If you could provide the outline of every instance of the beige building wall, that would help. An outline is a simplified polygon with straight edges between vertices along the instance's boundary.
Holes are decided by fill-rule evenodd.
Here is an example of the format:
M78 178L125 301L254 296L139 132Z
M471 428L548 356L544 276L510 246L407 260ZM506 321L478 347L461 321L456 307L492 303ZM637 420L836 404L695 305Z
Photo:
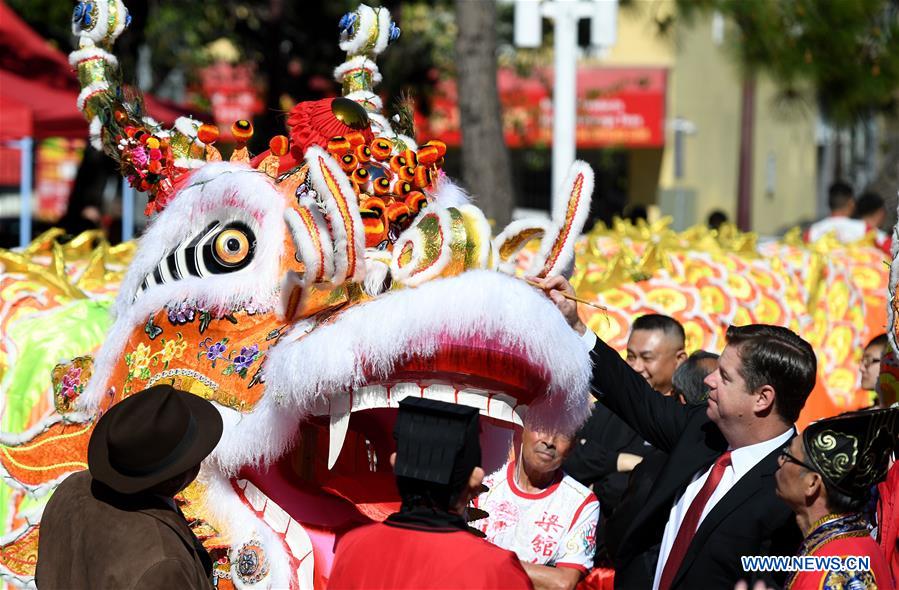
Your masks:
M600 61L604 65L668 67L668 85L666 103L666 143L662 150L630 149L630 203L658 204L664 214L680 211L683 226L704 222L711 210L720 209L735 221L737 205L742 79L736 60L727 50L728 36L734 34L728 25L723 28L723 37L716 41L712 17L698 18L691 25L675 19L674 29L668 36L660 36L654 19L663 19L674 10L674 1L636 2L619 10L617 44ZM815 216L816 177L815 110L783 112L775 108L776 87L762 75L756 85L751 224L754 231L769 234ZM684 136L683 177L675 178L674 156L675 134L671 122L677 117L691 123L696 132Z
M687 28L679 28L676 32L676 63L669 75L668 102L668 120L680 119L695 129L692 133L686 133L683 139L683 176L679 180L675 174L675 132L670 124L666 132L666 143L660 180L660 205L665 213L672 213L670 195L677 191L684 191L691 196L693 219L687 221L687 225L701 223L712 209L722 209L731 219L735 219L738 159L741 86L737 70L734 64L713 41L709 22L702 20Z
M816 108L782 110L777 100L777 90L773 82L765 77L760 77L756 86L756 121L754 142L752 191L753 197L751 216L752 229L762 234L772 234L816 218L817 200L816 174L817 168L815 130Z
M640 0L618 9L618 32L616 44L602 56L601 61L605 65L627 66L672 67L675 63L675 45L672 38L658 35L654 17L662 18L671 14L675 7L673 0L660 0L656 2Z

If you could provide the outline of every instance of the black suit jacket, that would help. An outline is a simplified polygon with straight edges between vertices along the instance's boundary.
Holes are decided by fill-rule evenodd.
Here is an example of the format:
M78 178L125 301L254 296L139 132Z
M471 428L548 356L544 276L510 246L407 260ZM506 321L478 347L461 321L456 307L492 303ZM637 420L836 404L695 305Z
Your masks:
M707 470L728 445L720 430L706 415L705 407L683 407L674 398L660 396L604 342L599 339L591 354L594 365L591 386L597 398L655 447L669 455L657 478L652 492L625 532L617 552L622 568L626 570L661 541L671 508L697 473ZM699 588L732 590L737 580L761 578L781 584L785 574L754 574L743 570L740 557L746 555L794 555L802 538L792 512L775 494L774 474L777 469L778 449L772 452L741 478L737 483L713 508L700 525L674 579L672 587L685 590ZM652 588L653 575L631 579L628 588Z
M590 417L576 436L577 443L562 467L566 473L587 487L591 486L600 502L600 506L603 517L609 518L615 511L628 484L629 473L618 471L618 454L629 453L645 457L653 450L632 428L602 404L595 404Z
M653 579L659 552L660 542L645 550L635 559L630 559L625 568L619 555L621 543L631 524L644 507L652 493L659 474L668 460L668 455L654 448L630 474L629 483L614 514L604 524L603 537L607 553L616 572L614 583L616 589L621 590L640 585L640 580Z
M617 510L628 484L630 472L618 472L618 457L620 453L629 453L645 457L656 450L642 439L634 430L604 405L596 403L590 417L576 436L576 445L562 467L565 472L584 485L592 488L600 503L601 517L597 529L594 561L595 567L611 567L613 563L607 540L610 522Z

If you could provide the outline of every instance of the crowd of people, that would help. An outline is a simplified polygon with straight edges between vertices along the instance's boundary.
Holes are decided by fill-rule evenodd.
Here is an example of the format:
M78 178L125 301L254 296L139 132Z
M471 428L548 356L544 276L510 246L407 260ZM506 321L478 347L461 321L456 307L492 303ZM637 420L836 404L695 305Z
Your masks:
M701 350L688 355L683 327L671 317L652 314L634 320L623 359L580 321L571 286L562 276L535 280L590 351L593 368L591 389L596 402L588 422L577 432L547 432L526 421L506 466L491 475L482 469L477 408L412 397L400 402L395 428L396 452L391 458L402 508L382 523L361 527L339 537L329 583L331 588L573 588L614 572L614 588L663 590L705 588L892 589L898 578L899 469L892 463L899 439L899 407L890 407L896 393L880 392L877 384L890 347L884 334L866 345L861 364L861 386L879 393L872 408L821 420L798 432L795 423L816 382L817 358L809 343L787 328L765 325L730 327L721 355ZM159 384L112 407L98 422L88 450L89 469L63 481L43 512L36 581L38 588L139 588L148 579L153 587L209 587L211 562L172 498L197 476L200 463L216 445L222 432L221 418L209 401ZM835 558L807 568L761 558ZM77 556L99 551L118 558L98 560Z
M829 216L810 225L803 236L807 242L815 242L830 234L843 243L859 242L873 232L875 244L889 254L893 238L881 229L887 217L885 200L875 192L866 192L856 197L851 185L843 181L836 181L828 188L828 200Z

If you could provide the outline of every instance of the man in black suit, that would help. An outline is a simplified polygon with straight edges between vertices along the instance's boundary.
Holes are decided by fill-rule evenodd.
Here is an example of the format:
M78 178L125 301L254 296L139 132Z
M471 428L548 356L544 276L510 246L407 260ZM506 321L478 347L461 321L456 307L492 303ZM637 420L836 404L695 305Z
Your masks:
M540 282L573 328L586 337L594 364L591 387L599 399L653 445L671 456L660 472L653 492L626 532L619 550L623 571L661 539L660 555L653 578L636 576L627 587L660 590L708 588L731 590L740 579L782 580L784 575L744 572L740 557L746 555L793 555L802 537L790 512L776 496L774 478L781 448L795 436L794 423L815 383L817 363L811 345L791 331L777 326L755 325L729 328L718 369L706 379L710 389L708 406L684 407L672 398L659 396L616 352L592 335L578 318L576 304L561 295L574 291L563 277L553 277Z
M598 532L595 563L597 567L611 566L611 556L607 550L605 536L608 521L616 511L628 484L630 473L639 462L651 456L665 455L651 446L620 418L602 404L595 404L590 417L575 438L576 442L563 468L566 473L584 485L591 486L600 502L602 520ZM687 357L685 351L685 333L681 324L673 318L658 314L646 314L634 320L627 343L626 362L658 392L664 395L672 394L674 373Z
M668 460L666 453L655 450L639 463L630 474L627 487L615 512L604 524L603 537L606 550L617 572L614 581L616 590L625 590L639 585L631 580L651 579L654 575L662 539L654 546L643 551L637 560L630 560L626 569L622 567L619 551L621 543L631 524L646 504L653 491L658 477ZM695 352L676 369L672 378L673 395L682 405L705 405L708 395L708 387L704 382L705 378L717 368L718 355L701 350Z

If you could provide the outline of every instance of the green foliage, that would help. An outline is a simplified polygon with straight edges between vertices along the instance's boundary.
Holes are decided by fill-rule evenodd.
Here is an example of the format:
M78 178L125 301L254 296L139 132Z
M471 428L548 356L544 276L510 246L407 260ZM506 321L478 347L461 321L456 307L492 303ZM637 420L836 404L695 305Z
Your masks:
M786 97L801 98L803 87L812 87L825 114L837 123L847 123L871 113L895 108L899 78L899 0L677 0L679 14L687 20L698 14L717 10L736 26L733 48L748 72L765 71L778 83Z
M328 87L338 90L332 79L332 71L346 56L338 47L338 20L346 12L355 9L361 0L330 0L326 2L299 2L286 0L125 0L134 19L131 26L115 47L128 79L133 77L134 53L141 44L149 46L154 79L159 83L171 69L182 69L191 79L199 68L209 62L205 47L222 38L230 40L241 52L243 58L257 64L257 70L269 84L299 100L318 97ZM379 89L392 100L404 89L420 96L433 83L440 69L451 67L454 32L453 6L451 2L401 2L397 0L369 0L367 4L387 6L403 31L402 40L386 51L379 64L385 80ZM70 26L74 0L8 0L11 7L32 27L66 53L75 48Z
M234 33L238 27L239 19L231 2L211 3L194 0L182 0L176 3L167 2L155 4L149 14L144 32L144 39L151 49L154 72L164 72L180 66L189 72L206 63L204 46L222 37L239 42Z
M402 96L408 96L418 109L425 113L429 112L430 99L434 92L437 81L454 67L454 45L456 29L453 5L448 2L407 2L391 7L391 14L403 31L400 39L385 52L378 63L384 80L379 87L380 93L388 99L384 106L395 112L394 103Z
M74 5L73 0L6 0L8 5L24 20L40 34L63 51L67 52L72 50L73 40L71 30L71 18Z

